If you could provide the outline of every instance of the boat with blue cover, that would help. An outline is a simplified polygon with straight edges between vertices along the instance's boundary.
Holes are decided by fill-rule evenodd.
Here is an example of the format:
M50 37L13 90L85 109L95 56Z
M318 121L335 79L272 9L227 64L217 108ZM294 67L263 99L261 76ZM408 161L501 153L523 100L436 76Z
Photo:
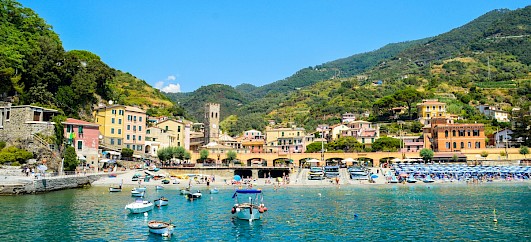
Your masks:
M409 174L411 175L407 178L406 182L411 183L416 183L417 181L414 176L413 174Z
M239 189L241 190L236 190L232 197L235 201L235 203L231 210L231 214L236 214L236 217L239 219L251 221L253 220L257 220L261 218L261 214L267 211L267 209L263 203L263 194L261 190L255 189Z

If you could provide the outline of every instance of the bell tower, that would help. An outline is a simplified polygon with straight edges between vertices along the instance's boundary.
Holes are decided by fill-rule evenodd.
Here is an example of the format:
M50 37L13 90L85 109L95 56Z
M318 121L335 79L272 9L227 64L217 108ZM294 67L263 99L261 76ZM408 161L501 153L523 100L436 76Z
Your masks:
M219 130L220 108L220 104L218 103L206 103L205 106L205 140L205 144L207 144L211 142L217 142L219 139L219 135L220 131Z

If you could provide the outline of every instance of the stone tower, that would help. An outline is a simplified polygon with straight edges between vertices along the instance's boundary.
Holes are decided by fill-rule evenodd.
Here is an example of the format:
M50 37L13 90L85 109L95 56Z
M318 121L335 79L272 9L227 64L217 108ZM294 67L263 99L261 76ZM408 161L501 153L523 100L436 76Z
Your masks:
M219 138L220 131L219 131L220 109L220 104L218 103L206 103L205 106L205 132L205 144L207 144L211 142L218 142Z

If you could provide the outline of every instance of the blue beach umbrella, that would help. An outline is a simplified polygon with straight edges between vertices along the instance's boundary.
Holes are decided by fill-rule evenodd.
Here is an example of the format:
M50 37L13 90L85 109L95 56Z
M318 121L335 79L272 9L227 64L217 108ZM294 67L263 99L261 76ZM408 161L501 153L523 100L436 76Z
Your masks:
M240 181L241 179L242 178L238 175L235 175L234 178L235 181Z
M372 177L371 178L375 179L378 178L378 175L374 174L370 176Z

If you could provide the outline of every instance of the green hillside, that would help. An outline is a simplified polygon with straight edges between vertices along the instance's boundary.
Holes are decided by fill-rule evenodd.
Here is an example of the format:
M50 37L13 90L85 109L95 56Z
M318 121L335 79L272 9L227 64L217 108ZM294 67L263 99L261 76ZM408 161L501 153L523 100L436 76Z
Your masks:
M173 103L166 97L143 81L108 66L96 55L87 51L79 50L65 51L58 36L47 23L32 10L14 1L8 0L0 0L0 97L13 97L14 105L25 104L32 104L59 109L69 116L90 120L94 105L112 100L119 104L136 105L150 110L151 114L170 114L174 113L184 115L184 110L173 107Z

